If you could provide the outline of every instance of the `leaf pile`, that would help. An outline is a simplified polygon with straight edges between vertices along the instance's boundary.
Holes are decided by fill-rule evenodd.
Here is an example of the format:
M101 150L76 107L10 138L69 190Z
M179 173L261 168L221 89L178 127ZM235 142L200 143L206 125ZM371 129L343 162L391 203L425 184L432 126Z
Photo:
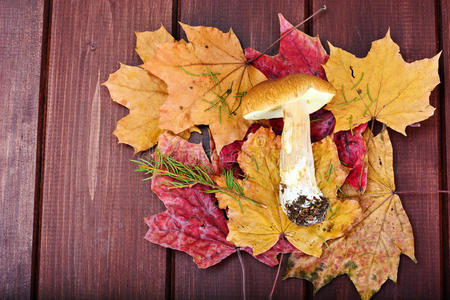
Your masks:
M104 82L113 100L129 109L129 114L119 121L114 132L120 143L130 144L136 152L147 150L157 144L158 151L185 166L196 166L209 177L210 182L186 181L190 173L183 173L174 184L170 172L155 172L155 165L145 166L153 170L152 189L167 209L144 220L149 228L145 238L151 242L187 253L201 269L216 264L237 251L245 251L269 266L278 265L278 253L291 253L285 278L292 277L305 278L313 283L316 291L339 275L348 274L363 299L369 299L387 279L396 280L400 254L405 254L415 261L412 227L395 191L392 146L386 128L374 138L372 133L375 120L403 134L407 126L430 117L434 111L428 100L430 93L439 82L437 69L439 55L407 64L400 55L398 45L393 42L388 31L385 37L372 43L372 48L364 59L330 45L330 57L325 51L318 37L311 37L296 29L281 40L279 53L272 57L250 48L243 50L233 30L225 33L216 28L181 24L189 41L177 41L162 27L157 31L137 33L136 51L144 63L140 66L123 65ZM310 116L316 182L331 204L325 220L321 223L306 227L293 224L281 209L279 199L279 161L283 120L279 119L253 124L243 118L240 108L249 89L268 78L277 78L296 73L305 73L329 80L338 92L328 105ZM196 125L209 125L211 160L200 145L186 141L192 131L199 131ZM282 35L294 27L280 14L280 31ZM222 189L231 188L233 193L223 193ZM157 167L174 170L162 164Z

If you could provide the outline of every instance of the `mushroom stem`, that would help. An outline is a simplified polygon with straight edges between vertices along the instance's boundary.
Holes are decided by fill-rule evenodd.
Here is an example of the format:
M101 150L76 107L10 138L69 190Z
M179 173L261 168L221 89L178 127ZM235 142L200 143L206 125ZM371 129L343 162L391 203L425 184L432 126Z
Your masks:
M284 126L282 136L282 147L280 155L280 174L281 178L280 189L280 201L282 209L286 213L290 220L299 225L309 226L320 222L324 220L329 206L329 202L322 194L317 185L315 177L314 161L311 144L310 133L310 121L305 101L295 101L283 104Z

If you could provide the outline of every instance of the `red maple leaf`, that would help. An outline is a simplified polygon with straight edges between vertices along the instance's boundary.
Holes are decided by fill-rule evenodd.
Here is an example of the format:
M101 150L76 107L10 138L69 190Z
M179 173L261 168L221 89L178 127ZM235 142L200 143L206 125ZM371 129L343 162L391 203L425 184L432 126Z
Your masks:
M367 122L354 128L352 131L343 131L337 132L334 136L334 141L337 147L340 160L348 167L352 169L346 179L347 183L356 188L361 192L365 191L367 183L367 164L363 163L366 147L362 134L367 127Z
M152 190L166 206L167 210L157 214L144 219L149 228L145 238L151 242L166 247L182 251L190 255L199 268L206 268L216 264L237 251L236 247L225 239L228 234L227 222L223 211L215 205L216 199L213 194L204 193L207 187L197 184L188 188L170 188L165 183L168 178L164 176L155 176L152 180ZM187 165L197 165L202 163L211 168L212 166L203 149L201 144L192 144L177 136L164 134L160 137L158 147L162 154L169 155ZM294 252L299 251L286 241L281 241L269 250L255 257L260 261L268 265L273 266L278 264L277 254ZM251 248L241 248L245 252L252 253Z
M243 140L238 140L228 145L224 146L220 152L219 157L219 163L220 169L229 170L233 170L233 176L237 178L241 178L245 175L237 162L238 155L244 142Z
M161 176L156 176L152 182L152 190L163 202L167 209L166 211L149 217L145 219L149 229L145 237L149 241L160 245L185 252L193 257L194 262L201 268L206 268L218 263L236 251L234 246L226 240L228 230L223 212L214 205L215 199L211 194L204 193L205 188L200 185L196 185L190 188L170 189L164 182L167 180Z
M332 133L334 129L335 123L335 119L333 114L329 110L321 109L310 115L310 128L311 142L313 143L321 140ZM281 135L283 129L284 123L282 118L278 118L276 119L271 119L270 122L272 129L277 135Z
M251 63L269 78L276 78L283 77L290 74L303 73L317 76L326 80L325 72L322 66L328 61L328 56L318 37L314 38L298 30L294 30L280 41L280 49L279 54L272 56L264 55ZM282 14L279 14L280 27L281 36L294 26L284 18ZM261 54L259 51L249 48L245 48L245 55L248 60L252 60Z
M296 248L287 240L283 237L280 237L280 238L277 242L272 248L267 251L256 256L255 258L267 265L272 266L278 265L279 262L277 258L278 254L283 253L283 254L290 253L303 253ZM240 248L251 254L252 254L251 249L251 248L246 247L244 248Z

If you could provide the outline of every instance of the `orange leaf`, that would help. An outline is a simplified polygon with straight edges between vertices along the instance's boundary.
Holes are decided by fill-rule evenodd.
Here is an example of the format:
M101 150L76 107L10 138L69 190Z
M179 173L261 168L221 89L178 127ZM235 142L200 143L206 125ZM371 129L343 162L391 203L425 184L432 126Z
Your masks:
M154 31L136 32L136 51L144 63L151 60L155 53L157 47L162 44L167 43L172 43L175 41L171 34L166 30L164 26L161 26L160 29Z
M120 143L125 143L131 145L135 149L135 153L149 149L156 144L160 135L163 131L158 127L159 113L158 107L167 99L167 91L165 83L157 77L138 67L121 64L120 69L109 76L108 80L103 84L109 89L112 99L130 110L130 114L118 121L114 134L118 138Z
M129 66L121 64L119 70L109 76L108 80L103 84L109 89L112 100L126 107L130 110L130 114L118 121L116 130L114 132L120 143L124 143L130 145L135 149L135 153L149 149L157 143L159 137L163 132L159 125L160 114L159 109L167 98L167 86L162 80L141 68L133 66ZM137 40L136 50L144 62L150 60L159 45L168 42L174 42L173 38L162 25L161 28L155 31L136 32ZM183 138L188 139L192 131L201 132L197 127L191 127L180 133Z
M165 81L168 86L168 100L161 106L160 127L178 133L192 126L201 124L209 125L219 153L223 146L243 138L250 124L247 120L243 119L240 107L243 95L253 86L266 79L262 73L252 66L247 65L245 56L236 35L231 31L224 33L215 28L202 26L194 27L182 24L190 43L167 43L160 46L157 50L155 56L144 64L144 68Z

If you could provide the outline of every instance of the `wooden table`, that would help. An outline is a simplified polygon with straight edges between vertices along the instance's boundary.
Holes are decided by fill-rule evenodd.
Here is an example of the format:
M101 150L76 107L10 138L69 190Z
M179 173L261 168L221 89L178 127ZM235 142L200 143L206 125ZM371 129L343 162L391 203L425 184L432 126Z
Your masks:
M141 182L141 175L133 173L132 148L118 144L112 133L117 120L127 114L127 110L111 101L107 89L101 86L110 73L118 69L120 62L135 65L140 63L135 51L135 31L154 30L162 23L177 38L185 37L176 21L197 25L215 26L223 30L233 28L244 46L262 49L279 36L277 13L281 12L296 24L325 3L329 9L302 28L307 33L316 35L360 56L365 56L372 40L383 37L390 26L393 39L400 45L403 56L408 61L432 56L443 49L440 64L441 83L431 95L431 104L437 107L435 115L417 128L407 129L408 137L391 132L395 151L396 183L400 190L426 190L449 189L450 137L450 37L449 22L450 4L448 0L347 1L303 0L270 1L218 0L209 1L193 0L90 0L80 1L58 0L1 0L0 5L0 165L0 298L123 298L228 299L241 297L241 272L236 254L209 270L198 270L188 255L145 242L143 238L147 228L142 218L163 210L163 205L151 192L149 182ZM449 204L447 195L429 194L407 194L401 198L414 228L418 265L402 256L397 284L388 281L374 299L438 299L450 295L449 266ZM276 271L245 255L249 299L267 298ZM359 295L344 275L321 290L314 299L357 299ZM277 299L313 299L311 284L292 279L280 283L275 294Z

